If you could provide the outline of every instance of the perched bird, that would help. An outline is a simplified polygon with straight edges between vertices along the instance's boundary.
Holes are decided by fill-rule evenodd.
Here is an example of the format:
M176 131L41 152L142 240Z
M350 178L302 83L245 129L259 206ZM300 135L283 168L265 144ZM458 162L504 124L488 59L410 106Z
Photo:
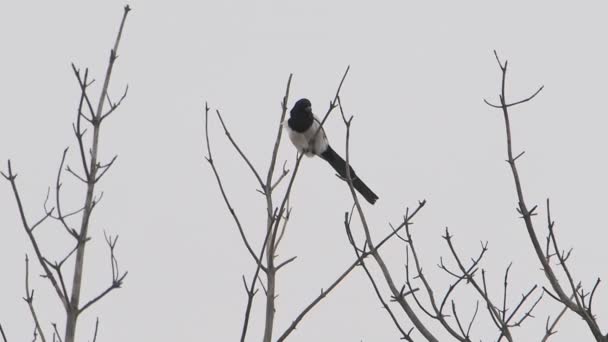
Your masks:
M321 126L319 119L315 117L312 111L310 100L304 98L297 101L294 105L290 112L290 118L283 123L284 127L288 133L290 139L299 152L305 154L309 157L316 155L327 161L342 178L346 178L346 170L347 164L330 146L324 130ZM352 167L348 166L350 170L350 175L354 187L369 203L374 204L379 197L357 177ZM319 129L319 132L315 135Z

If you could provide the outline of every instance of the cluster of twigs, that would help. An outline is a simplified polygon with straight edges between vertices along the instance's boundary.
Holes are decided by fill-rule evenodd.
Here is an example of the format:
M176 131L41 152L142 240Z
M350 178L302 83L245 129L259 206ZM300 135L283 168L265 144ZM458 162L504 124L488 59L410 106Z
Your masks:
M489 314L500 333L499 341L503 336L512 341L510 328L521 325L540 301L540 296L517 321L515 317L537 286L525 294L513 310L509 311L507 307L508 267L505 276L502 309L495 305L489 295L486 284L485 272L482 268L482 280L481 285L476 278L482 258L487 250L487 243L482 243L482 248L478 257L471 260L471 265L465 266L453 245L452 236L446 227L444 238L458 267L457 271L450 270L442 261L439 267L455 278L442 297L437 297L431 283L423 273L421 263L417 253L411 231L411 214L407 208L403 221L398 227L390 226L395 234L404 227L405 237L397 235L406 245L406 281L401 287L397 286L391 272L377 248L382 244L374 244L368 222L353 186L350 172L347 168L346 179L354 201L353 211L345 213L344 222L349 242L358 256L364 253L371 254L381 270L382 276L389 288L392 302L396 302L414 326L406 332L396 315L384 299L374 276L363 262L362 265L378 298L398 330L403 340L413 341L412 332L415 328L428 341L440 341L412 306L412 301L427 316L439 322L446 332L459 341L471 341L471 330L479 308L479 301L477 302L474 313L468 324L464 325L456 309L456 304L452 296L458 284L465 283L474 287L487 307ZM355 207L365 234L365 241L359 245L353 238L351 222ZM346 127L346 162L349 163L349 146L351 125L353 117L347 119L341 106L342 119ZM430 307L423 306L419 291L426 294ZM413 277L421 282L423 291L413 285ZM412 278L411 271L410 254L412 255L415 273ZM417 212L425 202L421 201L413 213ZM445 313L449 301L451 313Z
M63 306L66 313L66 325L64 339L60 337L56 324L52 322L53 330L52 341L74 342L77 320L83 312L115 289L121 287L127 273L118 271L118 263L114 252L118 237L106 236L106 241L109 246L112 278L109 286L95 297L81 304L81 293L84 265L85 248L89 240L90 219L94 209L104 194L96 195L96 186L115 162L116 156L103 165L99 160L98 155L100 130L103 122L121 105L127 94L128 86L118 101L112 102L108 90L113 68L117 57L117 53L124 26L130 7L125 6L119 30L111 53L99 99L95 109L87 91L94 81L89 79L88 69L82 72L72 63L72 68L80 89L80 98L73 130L76 137L82 169L80 174L69 166L65 167L68 148L63 151L56 179L54 206L49 208L50 187L44 203L44 216L31 225L26 217L23 203L16 182L17 175L14 171L9 159L7 172L1 172L5 179L10 183L24 230L30 242L39 265L43 271L43 275L51 284ZM53 261L47 258L35 233L36 229L49 218L58 221L67 234L73 238L74 245L61 260ZM62 199L61 195L62 183L61 178L64 170L83 183L86 189L84 204L75 210L67 211L62 208ZM34 338L46 342L43 325L34 307L34 291L29 284L29 258L26 254L25 300L28 305L35 325ZM71 287L67 287L67 282L64 276L64 265L75 255ZM86 123L92 128L92 136L88 142L84 139L87 132ZM96 338L99 322L96 322L93 342ZM72 221L79 218L78 228L74 227ZM110 109L104 109L106 100ZM2 337L6 341L3 329Z
M414 301L422 313L439 323L448 334L458 341L472 341L471 332L475 320L478 314L480 300L487 309L488 314L499 333L497 340L514 341L511 329L522 325L525 320L533 316L533 311L546 293L565 306L554 319L547 318L545 333L541 340L546 341L556 333L556 326L567 310L573 311L585 321L596 340L604 342L608 340L608 335L602 334L592 310L593 298L601 280L596 281L591 291L585 292L580 282L576 282L566 262L572 250L566 252L559 248L549 207L549 200L547 200L547 211L548 233L544 252L531 222L535 214L536 206L529 210L524 199L522 187L515 161L524 154L523 152L513 157L508 108L530 101L543 90L542 86L532 95L520 101L509 103L505 100L505 85L507 61L503 65L495 52L502 74L502 83L499 106L484 100L488 105L503 110L507 135L508 162L513 173L519 205L517 210L524 220L531 241L552 290L543 286L543 291L534 301L530 299L539 286L533 285L509 311L507 301L510 265L505 269L503 286L502 305L498 305L490 296L486 280L486 271L479 265L488 249L488 242L482 242L480 254L471 260L470 265L465 265L455 248L452 236L447 227L443 237L457 268L453 271L440 258L439 268L454 278L442 297L437 297L431 283L423 272L411 232L409 210L407 211L401 226L405 228L405 237L398 236L406 245L406 282L400 289L395 284L391 273L377 249L380 245L374 245L368 223L353 186L351 176L348 169L346 179L354 201L353 211L345 213L344 221L349 242L358 256L368 253L372 255L382 271L382 275L391 292L391 301L397 302L410 321L427 341L438 341L437 337L430 330L408 302L408 298ZM464 283L472 287L479 296L473 315L467 325L459 316L453 296L456 287ZM363 267L380 302L399 331L402 339L412 341L412 328L406 332L396 315L384 299L375 278L363 261ZM352 216L356 207L365 236L362 247L354 241L351 225ZM560 284L550 262L552 258L556 259L566 278L568 290L564 289ZM346 128L346 162L349 163L349 141L352 116L347 119L340 104L341 115ZM418 293L420 289L413 285L413 280L419 280L430 304L425 306ZM413 260L413 275L410 254ZM391 226L394 232L398 230Z
M299 155L296 159L293 171L288 170L285 162L278 178L274 179L274 173L278 157L278 152L282 136L283 124L287 111L288 101L292 75L290 75L287 84L286 91L281 104L281 113L278 128L271 159L265 179L262 178L257 170L230 134L228 129L219 110L216 111L217 116L228 139L239 155L245 162L257 181L260 188L258 191L263 195L266 202L267 212L266 232L258 253L255 252L242 224L237 215L225 191L221 177L213 158L209 139L208 126L209 106L205 103L205 135L208 154L206 158L211 167L217 181L223 199L236 225L245 246L251 255L256 265L253 276L249 283L243 275L243 281L247 296L247 302L241 336L241 341L245 341L254 297L257 292L256 286L261 273L265 274L266 282L262 284L266 298L266 315L263 341L271 341L274 323L276 291L276 275L279 270L294 260L295 256L281 262L276 261L276 252L285 233L292 209L289 205L289 198L303 155ZM291 174L286 190L278 197L274 193L281 181L285 179L290 172ZM336 100L334 100L323 120L325 120L335 107ZM345 77L345 73L337 92L338 94ZM284 335L286 336L294 328L290 328Z
M205 136L207 147L207 160L214 174L224 201L236 225L245 246L255 263L255 269L252 277L249 282L243 277L247 299L245 314L241 336L241 341L245 341L254 297L257 292L256 285L262 273L266 279L264 283L260 282L266 297L266 312L263 342L272 341L275 312L276 284L276 272L294 260L295 256L279 263L275 260L279 243L284 235L292 208L289 205L289 196L304 154L299 154L296 158L293 171L287 170L284 163L282 172L275 181L273 175L278 156L278 151L281 141L283 128L282 124L285 119L292 76L290 75L281 106L281 113L278 130L266 179L264 181L260 174L231 135L220 112L215 112L230 142L252 173L261 189L257 190L265 197L267 208L267 230L257 253L252 246L243 226L226 194L222 179L213 159L209 139L208 119L210 108L205 104ZM277 341L284 341L315 306L321 302L330 293L359 265L363 264L363 260L371 254L368 250L357 254L356 259L325 289L321 289L320 294L307 305L301 311L277 339ZM340 100L340 91L349 70L347 68L339 84L337 91L321 121L320 127L315 134L316 136L329 116L336 108L341 107ZM275 191L279 183L290 174L288 186L275 203ZM375 249L379 248L398 233L406 224L402 224L384 238ZM408 220L413 218L424 205L422 200L417 208L408 216Z
M353 263L297 315L291 324L276 341L284 341L314 306L320 302L358 266L363 268L379 300L404 340L413 341L412 332L416 329L426 341L437 341L436 332L432 332L423 318L427 317L439 323L445 332L457 341L473 342L472 333L474 323L480 312L480 305L485 308L498 333L497 340L515 341L511 329L521 326L533 313L545 292L565 305L554 320L548 318L545 334L541 341L546 341L556 332L555 328L567 309L574 311L586 321L598 341L605 341L598 328L591 307L599 279L590 293L583 292L581 284L576 285L565 262L571 253L561 251L558 246L549 210L547 211L549 232L544 253L532 227L531 217L536 207L529 211L525 204L515 162L523 153L513 158L507 108L529 101L541 91L542 87L529 97L518 102L508 103L504 100L506 66L496 56L503 73L500 107L487 102L490 106L503 109L507 131L508 160L514 175L519 201L519 211L525 222L535 249L555 294L545 288L539 295L537 285L522 293L521 298L510 306L508 302L510 265L505 269L502 295L499 299L491 297L488 289L486 271L480 264L488 249L488 242L482 242L480 253L467 264L457 251L450 231L447 227L443 237L456 268L448 267L441 257L438 267L454 279L440 297L423 271L411 230L412 220L427 202L421 200L415 209L406 211L402 223L397 226L390 225L392 232L375 244L364 212L353 186L349 167L345 177L354 201L353 208L344 215L344 224L348 238L356 257ZM303 155L297 155L293 171L288 170L284 163L282 172L275 181L273 175L282 135L282 125L279 126L267 175L264 180L231 135L220 112L216 111L217 116L228 139L255 177L267 204L267 228L264 239L256 252L227 196L218 170L213 160L209 140L208 121L209 107L205 104L205 135L209 162L226 205L235 222L244 244L256 264L254 274L249 282L243 277L247 298L241 340L245 341L258 280L266 296L266 311L263 342L271 342L275 315L276 281L277 271L294 260L295 256L279 263L275 260L279 243L284 235L291 211L289 197ZM392 274L378 250L393 237L399 238L406 245L406 280L401 286L397 285ZM479 296L470 319L465 321L460 315L454 297L455 291L458 286L469 286ZM346 129L346 162L349 163L350 130L353 117L347 118L340 97L340 90L347 74L347 69L321 123L321 128L333 109L338 108ZM549 263L552 257L556 258L567 277L572 292L569 296L560 286ZM390 301L385 300L378 280L365 261L370 255L381 270L382 278L390 290ZM365 235L364 243L357 243L353 237L352 224L355 208ZM290 172L289 183L276 205L273 191ZM280 124L285 118L292 76L290 75L281 106ZM391 306L394 301L414 326L405 330L402 321ZM260 274L264 274L266 281L262 282Z
M507 140L507 162L511 169L517 195L518 203L517 211L523 220L535 252L544 272L545 276L549 283L549 287L542 287L546 293L565 307L551 324L548 318L546 328L546 338L555 333L555 327L566 309L575 313L586 323L596 341L608 341L608 335L602 333L592 309L594 295L600 282L599 277L590 291L585 291L581 283L575 279L566 261L573 250L565 251L559 247L554 229L555 223L551 217L549 198L546 202L548 234L544 251L534 228L532 217L536 215L536 205L530 209L525 200L523 189L516 162L526 151L522 152L515 156L513 152L509 108L530 101L543 90L543 86L530 96L522 100L511 103L507 103L505 89L508 61L501 62L498 54L494 51L496 59L501 71L501 91L499 95L500 105L496 105L484 100L491 107L501 109L504 118ZM562 286L551 263L553 258L557 259L557 266L562 270L566 280L566 287Z

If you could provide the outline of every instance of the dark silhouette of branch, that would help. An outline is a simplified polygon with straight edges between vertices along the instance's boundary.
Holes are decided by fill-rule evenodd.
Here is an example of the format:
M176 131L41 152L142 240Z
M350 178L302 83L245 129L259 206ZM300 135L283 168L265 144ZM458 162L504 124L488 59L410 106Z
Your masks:
M379 289L374 278L365 263L364 259L359 259L361 260L360 264L363 268L370 282L379 301L381 302L382 306L387 312L396 328L398 329L401 335L401 339L413 342L412 337L411 339L410 334L413 329L412 328L407 332L402 328L398 320L393 312L390 307L383 298L382 294ZM348 236L354 251L357 258L358 259L362 256L359 248L352 237L352 232L350 226L350 224L354 207L351 211L351 215L345 213L344 225Z
M109 105L110 105L110 109L104 114L100 117L100 122L107 118L110 114L111 114L120 106L127 95L129 87L126 84L125 90L122 95L118 102L112 102L110 98L108 93L106 93L106 97Z
M101 93L95 110L88 94L89 88L93 82L89 81L88 68L83 73L72 63L72 68L80 90L80 95L75 122L72 126L78 145L82 168L80 173L66 166L66 171L85 184L86 194L83 206L70 212L64 212L61 203L61 175L64 169L68 148L63 151L55 185L55 207L48 209L47 204L50 193L49 189L43 206L45 211L44 217L32 225L28 224L23 205L15 180L17 175L13 172L10 160L8 162L8 171L2 174L10 183L13 191L22 223L39 263L43 270L43 277L48 279L61 301L66 313L66 320L65 338L62 340L54 323L53 341L75 342L76 323L80 313L107 294L111 289L119 287L127 273L119 274L118 267L114 254L115 238L111 243L111 263L113 278L112 287L80 308L80 298L85 248L90 238L88 233L91 214L103 195L103 191L98 197L95 193L95 186L114 163L116 157L103 166L98 160L99 139L101 123L105 117L118 108L126 96L126 92L116 104L109 101L108 90L114 64L117 58L117 51L130 7L125 5L120 25L113 48L111 52ZM74 238L75 246L59 261L51 262L41 253L40 243L34 234L34 229L50 217L59 221L66 232ZM26 300L36 323L34 338L47 342L38 320L33 307L33 291L29 291L29 259L26 258ZM75 254L73 278L70 288L66 285L61 266ZM81 213L79 230L70 226L68 218ZM84 138L87 130L82 127L87 123L92 126L92 134L89 148ZM104 114L104 102L108 99L111 110ZM88 109L88 115L83 113Z
M391 274L382 258L378 252L377 247L373 242L367 220L359 201L353 185L353 180L350 173L350 168L346 167L346 180L356 207L358 215L364 230L366 238L366 244L369 248L370 253L380 268L388 286L391 291L393 298L401 307L416 328L428 341L433 342L439 341L437 339L418 317L403 295L402 291L399 290L395 284ZM343 114L344 123L346 127L346 164L350 166L349 155L350 131L352 116L347 120Z
M57 341L58 342L63 342L60 336L60 334L57 328L57 324L56 323L52 323L53 329L53 342Z
M104 297L113 290L121 287L125 278L129 272L120 273L117 260L115 255L115 251L116 244L118 240L118 236L113 237L109 235L104 231L104 237L110 251L110 259L112 278L111 284L102 292L95 297L89 301L79 309L79 314L81 313L91 306Z
M414 264L417 274L415 277L421 281L426 291L431 306L430 310L426 309L421 303L416 294L414 292L413 297L418 306L430 317L440 322L447 332L459 341L465 342L470 341L470 332L472 324L476 316L478 309L476 308L475 313L468 326L466 332L461 325L455 309L455 302L451 300L453 316L459 328L460 333L455 330L446 319L449 316L443 312L445 306L450 296L454 290L462 281L466 279L465 275L460 276L450 272L442 261L440 267L456 278L455 282L450 284L441 302L440 306L437 305L437 301L433 290L422 269L411 232L408 224L405 225L407 247L409 247L406 252L406 284L410 290L413 288L410 278L409 265L409 252L410 250L414 260ZM480 254L477 259L473 259L471 266L466 270L467 274L474 274L487 249L482 243L482 249Z
M219 111L215 111L225 133L233 146L246 163L254 175L262 189L262 193L265 197L267 204L268 215L266 236L263 241L259 255L254 252L241 224L232 207L225 191L218 171L213 161L208 132L208 118L209 106L205 104L205 138L207 145L207 159L214 173L223 198L238 228L245 245L256 262L256 267L253 278L249 284L243 279L247 295L247 303L240 341L244 341L247 333L253 299L257 292L255 285L259 278L260 269L265 272L267 279L267 285L264 289L267 297L267 308L272 306L272 310L267 310L265 325L265 335L271 336L272 326L274 319L274 290L274 277L278 269L293 261L295 256L275 266L276 245L278 244L276 240L279 223L284 217L281 236L284 232L290 214L284 215L285 210L284 206L289 196L300 162L298 159L289 184L285 194L283 204L280 209L272 207L272 192L282 179L286 177L289 172L284 165L282 174L274 183L272 177L278 153L282 130L282 125L280 125L274 147L266 182L263 181L258 172L230 134L226 125ZM292 75L290 75L287 84L286 92L283 101L280 122L284 120L287 109L287 104ZM267 256L267 266L262 265L262 258L265 252ZM287 208L287 213L291 212Z
M396 229L391 225L393 231L406 245L406 283L399 291L394 282L391 274L373 242L367 221L353 186L350 172L347 168L346 179L366 237L365 247L369 248L369 252L380 267L384 278L392 294L393 300L399 304L410 320L421 333L427 341L437 341L437 339L418 316L404 297L410 294L416 304L426 315L439 322L448 333L458 341L472 342L470 335L471 328L479 310L478 302L472 317L466 326L460 318L455 301L451 300L451 313L456 327L452 326L445 318L449 316L443 312L444 308L455 288L464 280L476 289L485 303L492 320L500 332L499 341L504 337L509 341L514 341L509 328L520 326L526 318L532 317L532 312L542 297L538 298L518 321L514 319L537 286L535 286L525 294L513 310L507 310L508 276L510 265L505 273L502 311L493 303L488 292L485 276L485 271L482 270L482 284L477 283L474 276L481 260L487 249L487 243L482 245L482 250L477 259L472 259L472 264L465 267L454 247L448 229L444 237L459 269L458 273L451 271L441 262L441 268L456 278L449 286L439 306L430 283L423 272L413 240L407 218L402 225L406 233L405 237L399 236ZM409 251L412 252L416 273L415 278L421 281L428 297L431 306L429 310L424 306L416 293L417 289L411 284L410 271ZM349 151L350 131L353 117L348 118L344 113L342 102L338 101L343 121L346 127L346 163L349 164ZM350 229L350 220L345 220L349 241L357 254L361 249L354 243ZM385 304L370 273L366 272L372 281L372 285L382 304ZM390 317L394 320L394 316L388 309ZM405 292L406 285L409 291Z
M271 211L276 210L273 203L273 199L271 190L272 186L272 174L276 160L276 151L280 142L276 141L273 152L273 160L270 166L266 184L264 188L268 190L266 194L268 218L267 223L268 230L271 230L266 256L268 271L267 273L266 316L263 342L270 342L272 338L275 312L275 298L276 300L275 290L276 281L275 279L277 268L274 263L277 245L277 238L280 230L279 226L284 213L289 210L286 206L289 200L292 188L304 154L300 154L296 160L295 165L286 190L279 206L277 215L270 215ZM337 101L341 89L350 68L348 66L341 80L333 100L330 103L329 109L323 118L318 129L313 135L312 140L318 134L322 128L324 123L337 105ZM286 116L288 90L283 102L282 109L281 124ZM282 125L277 135L277 139L281 139Z
M277 342L284 341L289 335L314 307L319 303L347 277L357 266L361 264L361 261L371 255L370 250L364 252L351 264L328 286L326 290L321 289L320 295L315 298L312 302L308 304L292 322L290 325L279 338ZM377 244L376 249L380 249L387 242L396 235L400 231L404 228L405 224L402 224L397 227L390 233L381 240L381 242ZM416 209L412 211L406 219L406 222L410 222L423 207L426 203L426 201L420 201Z
M244 153L238 145L228 130L227 126L226 126L222 117L219 110L216 110L217 117L218 117L226 135L231 143L238 153L247 164L251 171L254 175L258 182L261 187L264 188L264 183L261 178L258 172L249 159Z
M243 324L242 329L241 338L241 342L245 341L246 336L249 324L250 316L254 297L258 290L255 287L256 280L259 279L259 275L261 268L261 263L260 261L256 267L253 277L248 287L248 285L244 275L243 277L243 281L247 295L247 303L245 311ZM270 231L267 231L265 239L259 254L258 255L258 260L262 260L265 250L268 244L265 242L268 240ZM263 292L267 293L266 288Z
M47 264L39 246L38 242L32 231L32 229L28 223L25 214L22 202L17 188L16 181L17 174L14 174L12 168L10 159L8 162L8 173L0 172L10 183L14 194L22 224L33 248L38 262L43 269L45 277L49 280L62 303L66 311L68 307L68 301L63 292L58 281Z
M66 219L71 216L75 214L79 213L85 208L83 207L71 213L65 214L62 212L61 205L60 192L62 185L61 180L61 176L66 157L69 148L65 148L63 152L61 161L58 170L55 189L56 194L55 199L57 211L57 216L54 218L61 222L62 226L65 228L66 232L77 240L78 240L78 234L76 230L68 225Z
M30 290L29 281L29 259L26 253L25 262L25 270L26 268L25 277L25 295L24 300L28 305L31 315L35 325L35 329L38 333L42 341L42 342L46 342L45 336L40 324L37 314L33 305L34 295L34 290Z
M209 106L205 104L205 138L207 145L207 155L206 159L210 164L225 203L235 222L246 247L256 262L256 269L251 281L243 280L247 295L247 302L241 340L245 339L254 295L257 293L256 282L260 281L266 295L266 314L263 341L270 341L272 336L275 312L276 285L275 280L276 272L296 259L295 256L277 264L276 259L278 245L285 233L291 210L289 203L290 194L302 160L303 155L299 154L296 159L294 167L290 170L283 164L283 170L276 180L273 176L278 156L278 151L282 135L283 124L287 111L288 98L291 79L290 75L285 95L281 104L281 118L266 179L264 182L258 171L253 165L235 140L231 136L224 119L220 112L216 111L217 116L228 139L237 152L245 162L262 188L259 192L264 195L267 203L267 232L259 255L255 253L241 223L238 219L225 191L222 179L213 159L209 140L208 121ZM369 253L362 253L356 261L331 284L327 291L322 290L320 295L301 312L283 334L279 337L278 341L284 340L313 307L317 304L347 276ZM341 89L349 69L347 68L341 80L335 95L321 123L321 127L333 110L339 106L339 97ZM289 179L287 185L276 206L274 192L280 182L285 179ZM377 247L381 246L398 232L403 227L400 226L382 240ZM410 219L425 205L423 200L409 218ZM259 275L261 269L266 277L265 285ZM261 255L266 255L266 264L262 266ZM287 177L290 172L291 176Z
M6 336L3 328L1 322L0 325L0 335L2 336L3 342L8 342L8 340Z
M550 217L549 202L547 200L547 210L549 234L545 253L542 248L533 225L532 219L536 206L529 210L524 197L522 182L517 168L516 161L521 155L514 157L512 143L509 108L515 105L521 104L533 99L543 88L543 87L527 98L513 103L507 103L505 86L508 62L502 63L495 50L494 52L496 59L502 74L501 89L499 96L500 106L493 105L486 101L491 106L502 110L505 124L507 143L507 161L510 167L514 181L518 202L518 211L523 219L532 245L539 261L555 295L548 291L546 292L559 301L584 320L588 326L596 341L608 341L608 335L603 335L595 317L591 312L591 308L584 302L584 292L581 287L579 294L578 288L566 261L571 252L565 253L559 249L554 231L554 224ZM552 255L557 256L560 265L567 278L567 283L574 299L572 300L560 283L549 261ZM549 252L549 243L553 244L554 254Z
M223 199L237 227L242 240L250 254L254 260L256 264L261 265L260 259L253 250L246 235L242 225L226 193L218 170L217 169L212 156L208 132L208 113L210 109L207 103L205 103L205 134L207 149L207 156L205 158L211 167L214 174ZM262 265L262 269L266 272L266 268ZM222 117L218 113L218 117Z
M507 340L511 342L513 341L508 325L501 315L499 310L490 298L486 284L485 275L485 271L482 269L482 286L475 279L473 273L467 273L467 269L461 260L456 251L452 241L452 236L447 228L443 237L446 241L454 259L455 260L462 275L462 277L466 278L467 282L472 285L482 298L486 304L490 316L497 327Z
M544 89L544 85L540 86L538 90L530 96L529 97L519 101L505 105L507 108L527 102L531 100L537 95ZM504 107L501 105L495 105L491 103L484 99L484 102L490 106L496 108L502 109Z
M541 342L545 342L549 340L551 336L557 333L556 327L559 322L568 310L568 307L564 305L553 322L550 322L550 317L547 317L545 332L545 334L542 339Z
M93 337L93 338L92 342L96 342L98 333L99 325L99 319L97 316L95 326Z
M273 152L273 160L270 167L265 188L269 190L266 195L268 217L267 221L269 230L271 230L269 244L266 253L268 270L267 275L266 316L263 342L270 342L272 337L275 312L275 277L277 268L274 264L274 259L276 254L277 242L277 237L279 233L279 226L284 213L289 210L286 206L288 202L292 188L304 154L300 154L297 158L295 164L294 169L278 210L278 216L271 216L270 214L274 207L271 189L272 187L272 174L276 160L277 150L280 142L276 140ZM332 101L316 132L313 134L312 139L318 134L322 128L324 123L337 105L338 100L342 86L350 68L348 67L343 75ZM285 117L287 109L287 90L282 107L281 124ZM277 139L281 139L282 125L277 135Z

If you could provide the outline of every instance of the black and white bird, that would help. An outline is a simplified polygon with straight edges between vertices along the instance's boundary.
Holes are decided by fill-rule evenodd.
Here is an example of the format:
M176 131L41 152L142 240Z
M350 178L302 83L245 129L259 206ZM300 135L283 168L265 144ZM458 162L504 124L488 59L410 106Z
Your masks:
M309 157L318 156L327 161L342 178L346 178L346 170L347 164L330 146L325 132L321 125L320 120L313 115L310 101L304 98L297 101L294 105L290 112L290 118L283 123L291 141L300 153L304 153ZM349 166L351 179L354 187L369 203L374 204L379 197L355 174L353 168ZM315 135L321 126L321 130Z

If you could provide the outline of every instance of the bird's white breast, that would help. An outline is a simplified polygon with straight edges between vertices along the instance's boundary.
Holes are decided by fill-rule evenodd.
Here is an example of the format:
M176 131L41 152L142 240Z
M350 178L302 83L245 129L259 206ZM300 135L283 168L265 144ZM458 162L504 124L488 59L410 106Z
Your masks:
M283 124L288 133L290 139L299 152L303 152L308 156L319 155L327 149L328 145L328 141L325 133L322 128L317 135L312 139L320 126L320 123L316 117L310 128L303 132L296 132L288 126L287 119Z

